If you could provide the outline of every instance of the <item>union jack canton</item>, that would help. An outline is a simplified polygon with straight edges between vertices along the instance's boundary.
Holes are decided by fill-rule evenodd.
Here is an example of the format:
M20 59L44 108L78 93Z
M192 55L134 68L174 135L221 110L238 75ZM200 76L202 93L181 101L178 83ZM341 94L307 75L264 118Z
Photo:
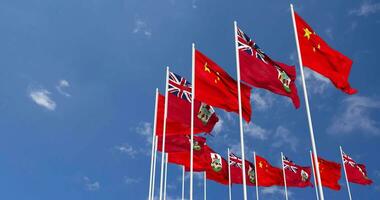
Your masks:
M291 161L285 156L283 158L283 166L285 170L289 170L293 172L293 173L297 173L298 169L298 167L296 167L294 163Z
M255 55L257 59L259 59L263 62L267 64L268 64L268 62L267 60L269 59L266 55L256 43L250 39L248 35L247 35L239 28L237 28L238 43L238 47L239 51L244 51L250 55L253 56Z
M242 168L242 159L236 156L235 154L231 153L230 152L229 159L229 165L232 166L240 168Z
M172 72L169 72L169 73L168 92L178 97L188 101L189 102L191 102L192 98L191 96L192 94L192 87L190 82L189 82L184 78Z

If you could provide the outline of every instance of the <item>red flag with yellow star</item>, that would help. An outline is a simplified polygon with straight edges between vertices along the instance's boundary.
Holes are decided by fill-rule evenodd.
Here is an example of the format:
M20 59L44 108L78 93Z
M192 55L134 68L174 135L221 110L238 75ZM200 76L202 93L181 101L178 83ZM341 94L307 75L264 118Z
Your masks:
M282 169L275 167L272 166L267 160L262 157L256 155L256 164L257 172L256 172L258 184L260 186L268 187L273 186L284 186L284 181L283 176Z
M212 106L220 108L225 110L229 112L234 112L239 113L238 94L237 82L226 72L223 69L210 59L197 50L195 50L195 97L196 99ZM248 123L251 118L251 111L250 98L251 88L245 84L241 83L241 89L242 105L243 117Z
M352 60L341 53L330 47L321 37L317 35L311 27L295 12L294 12L299 43L303 65L313 70L331 80L335 87L339 89L348 94L354 94L358 91L351 87L348 79L352 64Z
M333 190L340 190L341 186L339 185L339 181L341 177L341 165L338 163L331 161L318 157L319 168L322 184L322 186L327 187ZM313 162L314 164L314 160L313 158Z

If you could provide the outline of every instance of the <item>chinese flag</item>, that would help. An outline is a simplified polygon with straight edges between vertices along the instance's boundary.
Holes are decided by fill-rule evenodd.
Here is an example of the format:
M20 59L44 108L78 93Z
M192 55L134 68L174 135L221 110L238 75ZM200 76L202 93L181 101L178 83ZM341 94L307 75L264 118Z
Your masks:
M356 163L352 158L347 155L348 154L343 153L343 159L346 170L347 176L349 182L358 184L363 185L369 185L373 183L373 181L372 180L368 178L367 173L366 167L365 165Z
M238 34L237 32L238 42L239 57L240 63L240 68L241 80L253 86L260 88L266 89L276 94L277 94L289 97L292 101L294 106L299 109L300 102L297 90L296 83L296 71L294 66L290 66L273 60L262 51L257 44L252 41L249 37L238 28Z
M273 186L284 186L284 181L283 176L282 169L275 167L272 166L267 160L262 157L256 155L256 163L258 184L260 186L268 187Z
M285 174L287 186L290 187L305 187L312 186L311 181L310 183L311 175L311 167L304 167L297 165L293 162L289 160L285 157L283 161Z
M178 134L186 135L190 135L191 107L191 103L183 99L179 98L172 94L168 94L168 107L166 125L166 135L180 135ZM202 116L200 114L201 109L210 108L206 105L198 101L195 101L194 108L195 109L194 116L194 132L195 134L204 132L209 133L213 130L213 128L218 121L219 120L212 108L209 111L210 117L206 120L202 120ZM157 118L156 125L156 135L163 135L163 123L164 113L165 97L160 94L158 100Z
M322 185L322 186L327 187L333 190L340 190L341 186L339 184L339 180L341 177L341 165L338 163L326 160L319 157L318 158L319 168L321 177Z
M238 94L237 82L226 72L223 69L210 59L197 50L195 50L195 98L200 101L204 102L208 104L225 110L229 112L234 112L239 113ZM241 83L241 90L243 118L248 122L250 121L251 117L251 113L250 94L251 88L245 84Z
M358 91L352 88L349 84L348 79L352 64L352 61L347 57L341 53L330 47L321 37L317 35L311 27L295 12L296 29L297 29L299 44L302 57L303 65L313 70L331 80L335 87L339 89L348 94L354 94Z
M231 152L229 156L229 160L231 179L231 183L236 184L243 184L242 167L242 162L241 158L238 157L232 153ZM246 184L248 185L255 186L256 180L255 172L253 164L248 161L245 161L246 173Z
M190 150L190 136L188 135L170 135L165 137L165 152L171 152L169 153L176 152L186 152ZM206 138L197 136L194 136L194 142L193 146L194 150L198 150L202 148L203 148L206 143ZM162 136L159 136L158 139L157 147L159 151L162 151Z

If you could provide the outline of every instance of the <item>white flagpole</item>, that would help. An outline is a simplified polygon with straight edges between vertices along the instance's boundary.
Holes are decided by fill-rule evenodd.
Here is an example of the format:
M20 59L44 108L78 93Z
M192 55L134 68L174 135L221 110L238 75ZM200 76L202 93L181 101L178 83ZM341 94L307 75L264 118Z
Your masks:
M242 159L242 167L243 187L243 192L244 200L247 200L247 195L246 176L245 156L244 143L243 124L242 112L242 108L240 80L240 64L238 48L237 27L237 22L235 21L234 20L235 42L236 61L237 75L238 97L239 109L239 114L240 134L241 149Z
M152 143L151 160L150 172L149 189L149 195L148 199L151 199L152 193L153 182L152 184L153 176L153 170L155 151L155 147L156 123L157 111L158 93L158 88L156 88L155 101L155 106L154 121L153 128L152 139Z
M196 44L192 43L192 86L191 105L191 129L190 150L190 191L189 190L190 196L190 200L193 200L193 149L194 131L194 108L195 90L195 45Z
M158 136L155 136L155 144L154 157L153 172L152 185L152 189L151 200L155 199L154 198L155 185L156 169L157 152L158 138ZM154 132L156 132L155 130Z
M310 157L312 165L312 170L314 178L313 177L314 181L315 189L317 200L319 200L318 189L317 181L315 171L313 158L311 150L310 152Z
M341 155L342 163L345 175L345 178L347 186L349 197L350 200L352 200L352 198L349 184L347 175L346 168L344 163L343 152L342 148L340 145L340 149Z
M310 110L309 106L308 95L306 87L306 84L304 76L302 60L300 48L298 39L298 35L297 31L295 18L293 6L294 5L290 4L292 15L293 24L298 54L300 70L301 74L302 84L304 92L304 96L307 114L310 134L312 146L313 153L314 155L314 159L316 167L316 172L317 178L319 183L321 183L320 173L318 160L317 151L314 135L312 122ZM321 200L324 200L323 190L321 184L319 184L318 187L320 195Z
M165 157L165 148L166 130L166 122L167 116L168 98L168 83L169 71L169 67L167 67L166 70L166 74L165 93L165 101L163 125L162 141L162 145L161 162L161 167L160 186L160 191L159 200L162 200L163 190L164 171Z
M151 160L150 171L149 187L149 190L148 199L151 200L152 192L152 187L153 171L153 166L154 152L155 154L154 150L155 140L154 132L153 131L152 144Z
M164 186L164 200L166 200L167 194L166 196L167 182L167 173L168 159L168 153L165 153L165 171Z
M149 187L149 192L148 199L152 198L151 197L152 191L152 186L153 170L153 163L154 155L155 151L154 153L155 137L155 132L153 132L152 140L152 144L151 159L150 172Z
M258 173L256 159L256 153L255 151L253 152L254 156L254 162L255 170L255 174L256 182L255 180L256 188L256 200L259 200L258 185Z
M286 177L284 165L284 156L282 151L281 154L281 158L282 164L283 174L284 182L285 196L286 200L288 200L287 186Z
M207 180L206 171L204 171L204 200L208 199L207 198L207 186L206 183L207 185Z
M182 200L184 200L184 196L185 188L184 190L185 178L185 166L182 166Z
M228 149L228 171L229 185L229 200L232 200L232 196L231 185L231 179L230 164L230 151L228 147L227 151Z

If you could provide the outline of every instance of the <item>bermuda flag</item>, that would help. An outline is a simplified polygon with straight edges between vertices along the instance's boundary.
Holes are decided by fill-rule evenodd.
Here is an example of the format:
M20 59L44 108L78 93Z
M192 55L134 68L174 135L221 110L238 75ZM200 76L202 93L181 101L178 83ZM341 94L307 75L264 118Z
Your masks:
M201 148L196 148L194 145L193 158L193 170L197 172L205 171L206 162L205 157L206 159L210 152L211 151L209 147L205 144L206 145L199 147ZM172 152L168 153L168 162L171 163L181 165L185 167L186 171L190 171L190 155L191 155L190 151L190 147L186 149L182 149L185 151L177 152Z
M373 181L372 180L368 178L367 173L366 167L365 165L356 163L352 158L343 152L343 160L346 170L346 175L348 179L349 182L358 184L363 185L369 185L373 183Z
M205 160L206 160L206 178L214 181L221 184L227 185L229 184L228 173L228 164L226 160L219 154L213 151L210 151Z
M312 186L311 181L310 183L311 175L311 167L302 167L298 165L297 165L286 157L284 155L283 160L283 165L285 173L287 187L305 187Z
M168 105L166 125L166 135L190 135L191 125L191 84L187 80L182 77L171 72L169 72ZM194 132L195 134L204 132L209 133L212 131L215 125L219 120L212 106L210 106L202 102L195 100L194 103ZM158 98L158 103L156 129L156 135L163 135L163 125L165 102L165 97L160 94Z
M228 185L228 168L227 161L219 154L214 151L206 145L202 149L194 151L193 168L194 171L206 171L206 178L225 185ZM168 160L171 163L177 164L185 166L186 171L190 171L190 149L186 152L169 153Z
M260 88L266 89L274 93L285 96L289 97L292 101L295 107L299 109L300 102L295 81L296 81L296 71L294 66L290 66L273 60L260 49L258 45L245 34L241 29L237 28L238 46L240 65L240 72L241 80L253 86Z
M229 158L229 162L231 178L231 183L236 184L243 184L242 173L242 159L236 156L235 154L231 153L230 152ZM256 179L254 166L251 162L247 161L245 161L246 169L246 184L254 186L256 182Z
M165 137L165 152L171 153L174 152L185 152L189 151L191 144L191 139L189 135L170 135ZM198 136L194 136L193 145L194 152L202 149L206 144L206 138ZM162 151L162 136L159 136L158 139L157 147L159 151Z
M352 60L341 53L332 48L319 36L316 33L295 11L294 13L296 26L301 55L302 57L303 65L322 75L331 80L335 87L348 94L354 94L358 91L351 87L348 79L351 69L352 64Z

